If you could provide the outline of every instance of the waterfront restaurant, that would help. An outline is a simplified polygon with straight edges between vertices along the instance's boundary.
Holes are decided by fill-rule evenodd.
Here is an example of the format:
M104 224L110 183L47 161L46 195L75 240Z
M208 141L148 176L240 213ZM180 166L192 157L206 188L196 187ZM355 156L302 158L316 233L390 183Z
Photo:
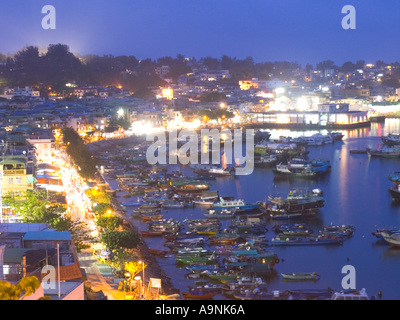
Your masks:
M253 112L248 114L251 120L251 125L267 128L308 129L347 129L365 127L370 127L370 121L367 116L367 111L349 111L349 104L322 104L318 106L318 111L285 111L263 112Z

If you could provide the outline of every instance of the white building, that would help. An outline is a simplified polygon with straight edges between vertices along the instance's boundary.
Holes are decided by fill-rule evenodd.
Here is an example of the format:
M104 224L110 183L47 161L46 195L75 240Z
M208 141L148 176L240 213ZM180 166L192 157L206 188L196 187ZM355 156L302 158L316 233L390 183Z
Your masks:
M41 131L36 131L30 134L28 138L27 137L27 142L32 145L35 149L35 157L37 163L52 163L55 159L55 153L56 149L55 144L55 138L50 130L39 130Z
M40 97L40 93L39 91L29 87L22 88L18 87L14 87L16 88L6 88L4 91L4 95L1 96L4 97L8 99L12 99L14 97Z

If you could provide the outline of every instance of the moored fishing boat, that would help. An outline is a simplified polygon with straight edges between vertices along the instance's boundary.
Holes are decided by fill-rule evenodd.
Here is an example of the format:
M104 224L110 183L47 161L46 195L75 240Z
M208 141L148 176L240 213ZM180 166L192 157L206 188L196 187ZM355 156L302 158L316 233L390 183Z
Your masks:
M394 145L392 146L384 145L379 149L374 149L376 150L368 149L367 148L367 153L372 157L391 158L396 158L400 157L400 145Z
M400 199L400 184L392 187L391 187L388 189L391 195L392 199L392 200L397 201L399 201Z
M208 213L204 213L204 216L208 219L231 219L235 215L235 211L233 210L224 209L222 210L214 210L210 209L209 211L208 209Z
M169 253L169 251L165 250L151 249L150 247L148 250L150 254L152 254L159 257L166 258Z
M214 203L212 207L212 210L218 210L231 209L245 211L249 211L261 208L259 203L247 203L240 199L238 200L227 200L222 197L221 197L219 202Z
M305 236L309 235L313 233L313 229L310 228L305 225L300 223L295 223L291 224L287 223L289 224L275 224L273 228L273 232L280 234L296 236Z
M314 272L312 273L281 273L282 276L284 280L300 281L314 280L313 281L319 280L320 276L316 273Z
M400 229L396 228L392 228L386 229L388 228L384 228L382 229L378 229L374 232L372 232L372 235L379 239L383 239L383 234L385 233L387 236L392 234L395 233L400 233Z
M341 291L337 291L333 293L330 300L369 300L369 297L365 289L364 288L360 290L353 290Z
M272 246L293 246L316 245L328 245L337 244L342 245L344 240L340 237L328 237L310 236L296 237L283 235L281 236L277 236L267 243L267 245Z
M211 292L206 292L206 293L201 290L202 289L198 290L193 289L188 292L182 292L182 296L186 299L191 300L209 300L219 293L219 291Z
M324 235L334 236L345 237L351 237L355 231L355 227L351 225L331 225L327 226L324 226L320 233Z
M381 234L384 240L390 244L397 247L400 247L400 233L386 232L381 232Z
M259 167L268 167L272 166L276 164L278 160L278 157L275 155L260 155L254 158L254 166Z
M300 178L311 179L316 178L320 176L320 174L312 170L311 167L299 168L294 168L280 163L274 168L272 170L274 174L274 177L279 178Z
M141 236L150 237L159 237L163 236L164 232L165 231L148 230L143 230L139 232L143 235Z
M388 135L384 136L381 137L381 141L382 140L384 144L386 144L390 146L396 145L400 145L400 134L396 133L389 133Z
M140 217L143 221L155 221L163 219L164 216L162 214L158 213L148 213L146 214L141 214Z
M279 209L283 209L290 213L303 213L309 209L317 209L321 208L325 206L325 200L322 196L323 192L319 189L315 189L311 191L301 192L294 190L290 190L286 197L268 196L268 200ZM271 208L271 205L267 205L267 207Z
M221 177L231 177L235 175L235 168L232 167L228 168L213 167L205 170L197 170L196 173L197 175L202 176Z

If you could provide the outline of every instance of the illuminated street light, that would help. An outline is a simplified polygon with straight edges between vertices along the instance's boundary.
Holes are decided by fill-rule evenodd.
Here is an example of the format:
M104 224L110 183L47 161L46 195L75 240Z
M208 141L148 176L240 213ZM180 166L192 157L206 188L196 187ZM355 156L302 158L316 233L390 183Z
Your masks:
M139 264L142 264L143 276L142 291L142 296L145 301L145 265L144 261L139 261Z
M121 107L117 112L117 113L119 117L123 117L124 115L124 111Z

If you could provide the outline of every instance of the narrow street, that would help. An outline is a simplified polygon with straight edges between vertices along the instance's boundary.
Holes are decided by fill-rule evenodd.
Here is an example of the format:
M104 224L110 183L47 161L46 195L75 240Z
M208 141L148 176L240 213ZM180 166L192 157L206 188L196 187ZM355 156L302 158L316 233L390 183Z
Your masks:
M96 257L92 254L91 250L86 250L78 255L81 268L85 270L86 274L87 280L91 287L94 292L98 292L102 291L108 300L126 300L123 292L118 290L119 283L114 283L114 277L109 266L103 264L99 264L96 259Z

